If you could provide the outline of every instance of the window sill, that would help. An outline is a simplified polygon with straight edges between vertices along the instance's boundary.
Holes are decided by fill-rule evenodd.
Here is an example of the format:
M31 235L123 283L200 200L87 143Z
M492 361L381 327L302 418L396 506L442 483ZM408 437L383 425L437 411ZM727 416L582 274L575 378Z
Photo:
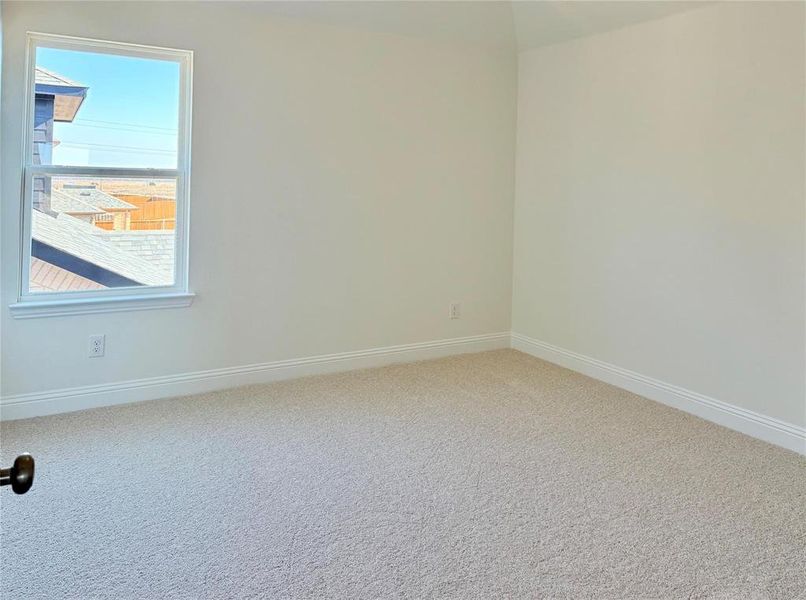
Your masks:
M24 319L99 313L120 312L187 307L191 305L195 297L195 293L189 292L169 293L155 295L120 296L104 298L87 298L64 300L29 300L8 305L14 319Z

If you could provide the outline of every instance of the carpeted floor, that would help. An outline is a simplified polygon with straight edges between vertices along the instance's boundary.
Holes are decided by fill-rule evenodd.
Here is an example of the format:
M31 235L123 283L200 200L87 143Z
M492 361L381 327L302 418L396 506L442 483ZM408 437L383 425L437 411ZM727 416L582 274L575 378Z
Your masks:
M652 598L779 599L806 598L806 461L801 457L512 350L504 350L173 399L2 424L2 465L20 451L31 450L39 469L33 490L23 497L2 489L2 597L11 599L294 598Z

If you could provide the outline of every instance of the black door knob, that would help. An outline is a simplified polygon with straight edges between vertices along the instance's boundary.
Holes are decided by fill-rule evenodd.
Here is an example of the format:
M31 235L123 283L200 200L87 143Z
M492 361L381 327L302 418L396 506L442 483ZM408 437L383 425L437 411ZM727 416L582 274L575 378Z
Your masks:
M33 457L29 453L25 453L18 456L15 460L12 467L8 469L0 469L0 486L11 485L13 491L17 494L24 494L31 488L34 478L35 465Z

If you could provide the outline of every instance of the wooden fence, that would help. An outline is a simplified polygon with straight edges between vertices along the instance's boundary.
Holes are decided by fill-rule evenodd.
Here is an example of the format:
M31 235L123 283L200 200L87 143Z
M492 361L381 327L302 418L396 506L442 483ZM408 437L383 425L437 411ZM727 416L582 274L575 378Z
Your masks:
M176 216L176 200L157 196L134 195L126 194L115 194L118 198L138 207L130 213L130 230L175 230ZM114 227L112 221L96 221L95 225L104 229L110 230Z

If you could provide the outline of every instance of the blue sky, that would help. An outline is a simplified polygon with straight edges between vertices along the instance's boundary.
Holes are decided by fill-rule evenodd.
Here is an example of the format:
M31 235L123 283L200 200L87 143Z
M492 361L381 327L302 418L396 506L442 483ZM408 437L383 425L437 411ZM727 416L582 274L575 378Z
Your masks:
M179 64L174 62L44 48L37 48L37 65L89 87L89 91L73 123L56 123L54 127L54 139L60 142L53 150L53 163L65 165L176 168L179 83Z

